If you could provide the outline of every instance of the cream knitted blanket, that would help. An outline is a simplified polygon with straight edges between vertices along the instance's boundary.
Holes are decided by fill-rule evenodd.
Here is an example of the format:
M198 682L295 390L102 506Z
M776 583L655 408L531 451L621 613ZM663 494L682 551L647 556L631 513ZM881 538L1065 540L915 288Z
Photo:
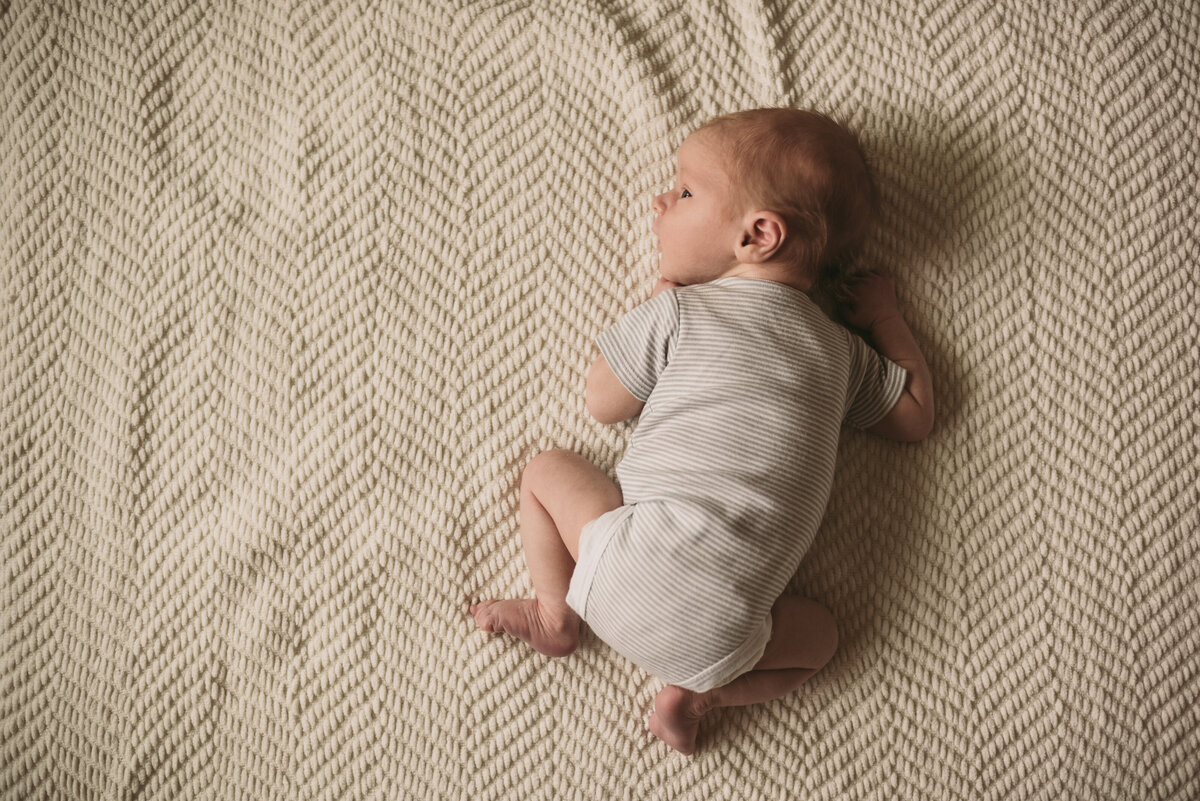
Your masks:
M1200 127L1200 12L1194 2L825 1L255 2L0 2L0 543L0 785L4 798L829 799L1194 799L1200 796L1200 545L1197 132ZM649 199L671 179L673 149L692 127L716 112L770 103L819 107L861 129L881 183L886 210L869 256L895 270L904 305L931 359L941 412L934 437L914 447L847 433L826 521L792 588L825 601L841 619L842 647L831 666L792 698L712 715L691 760L671 752L644 729L657 683L592 637L563 661L476 632L466 608L476 598L531 592L518 544L517 489L521 466L541 448L572 447L611 469L634 429L592 422L581 399L595 335L648 293L655 273Z

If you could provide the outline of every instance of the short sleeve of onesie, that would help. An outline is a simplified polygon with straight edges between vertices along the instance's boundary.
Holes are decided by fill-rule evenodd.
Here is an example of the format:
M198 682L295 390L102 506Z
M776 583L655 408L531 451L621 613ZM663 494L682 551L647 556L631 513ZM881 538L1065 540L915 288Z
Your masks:
M862 338L848 331L851 342L850 370L845 421L858 428L868 428L876 424L892 410L903 392L906 383L908 372L870 347Z
M659 377L673 354L679 326L678 302L673 291L667 290L633 309L600 335L597 340L600 350L613 372L624 387L639 400L644 401L648 399Z

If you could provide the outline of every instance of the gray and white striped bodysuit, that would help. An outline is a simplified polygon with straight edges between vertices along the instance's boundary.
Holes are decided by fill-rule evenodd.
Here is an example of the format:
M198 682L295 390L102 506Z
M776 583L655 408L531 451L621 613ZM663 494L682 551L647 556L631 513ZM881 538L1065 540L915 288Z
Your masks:
M665 291L628 313L597 339L614 374L633 395L646 402L628 449L617 470L625 505L587 524L580 540L580 553L567 600L603 641L666 682L701 691L727 683L757 663L771 634L770 610L794 574L820 523L830 491L841 424L869 427L886 415L900 398L908 373L826 316L806 294L785 285L756 279L724 278L713 282Z

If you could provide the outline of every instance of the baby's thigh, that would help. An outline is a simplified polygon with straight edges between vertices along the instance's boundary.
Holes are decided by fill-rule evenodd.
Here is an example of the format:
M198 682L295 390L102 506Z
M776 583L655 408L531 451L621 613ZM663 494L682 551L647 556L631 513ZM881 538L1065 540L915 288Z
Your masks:
M605 472L580 455L567 450L553 450L539 454L526 466L522 478L522 514L525 514L526 504L535 503L549 515L573 558L577 560L580 534L585 525L605 513L623 505L621 491ZM537 514L536 507L530 511Z

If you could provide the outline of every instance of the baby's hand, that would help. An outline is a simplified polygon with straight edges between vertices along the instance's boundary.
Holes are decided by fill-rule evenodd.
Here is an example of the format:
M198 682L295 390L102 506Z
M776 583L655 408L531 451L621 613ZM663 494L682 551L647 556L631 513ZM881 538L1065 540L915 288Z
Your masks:
M839 303L839 311L844 321L852 327L869 332L879 323L893 316L899 316L899 309L893 280L888 276L880 272L872 272L852 282L847 289L846 295Z

